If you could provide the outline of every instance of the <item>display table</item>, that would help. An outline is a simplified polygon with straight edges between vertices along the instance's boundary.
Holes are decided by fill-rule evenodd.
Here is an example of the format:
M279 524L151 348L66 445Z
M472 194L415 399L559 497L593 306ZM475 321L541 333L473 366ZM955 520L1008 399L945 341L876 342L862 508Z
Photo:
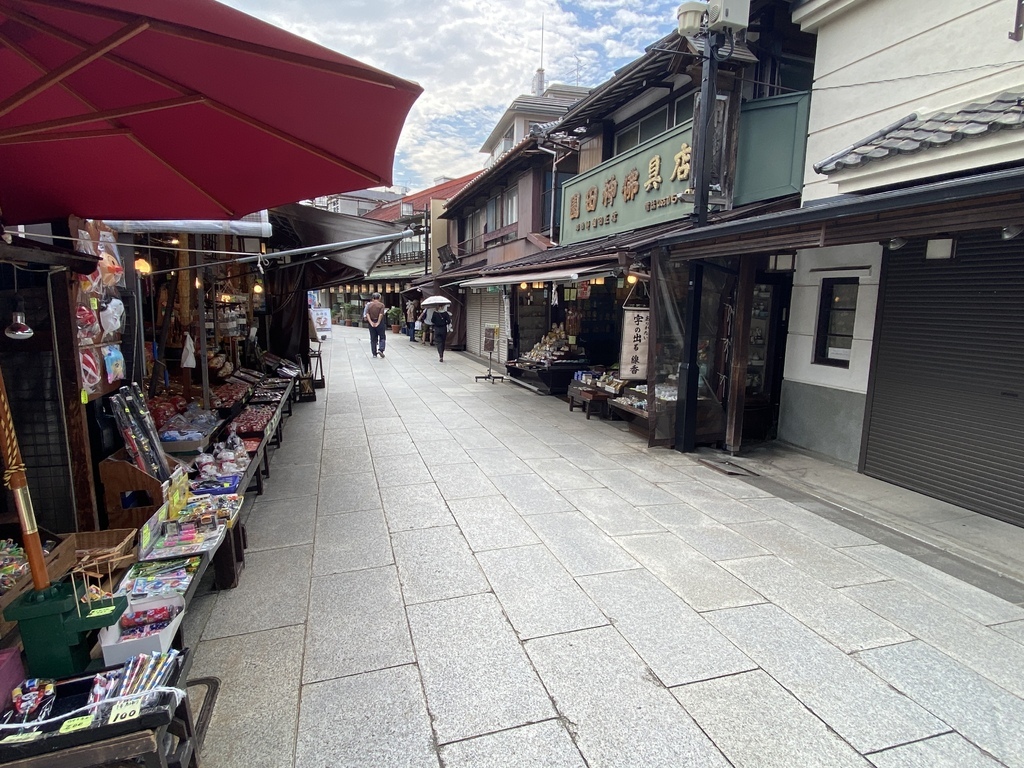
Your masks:
M557 395L566 394L576 372L590 369L586 360L575 360L539 362L515 360L506 363L506 369L511 380L516 383L545 395Z
M608 402L612 396L609 392L590 386L574 381L568 387L569 411L573 411L575 407L581 407L584 411L587 419L591 419L591 414L596 410L601 418L608 418Z
M159 704L145 707L136 717L119 722L93 726L69 733L59 733L56 724L54 730L27 741L8 740L0 743L0 762L12 768L97 768L141 758L145 766L152 768L198 767L200 763L193 715L188 697L176 706L172 697L165 695ZM92 683L93 674L57 682L58 700L53 711L58 714L61 695L76 703L87 694ZM191 668L191 653L187 650L182 653L180 669L168 684L183 688Z

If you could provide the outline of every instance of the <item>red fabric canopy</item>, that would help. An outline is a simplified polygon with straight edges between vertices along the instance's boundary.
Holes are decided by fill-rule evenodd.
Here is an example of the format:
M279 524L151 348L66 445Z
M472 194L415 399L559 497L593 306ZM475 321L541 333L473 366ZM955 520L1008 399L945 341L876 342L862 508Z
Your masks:
M396 144L409 109L422 90L419 86L360 63L211 0L0 0L0 207L6 224L32 223L75 215L111 219L236 218L254 211L319 195L390 184Z

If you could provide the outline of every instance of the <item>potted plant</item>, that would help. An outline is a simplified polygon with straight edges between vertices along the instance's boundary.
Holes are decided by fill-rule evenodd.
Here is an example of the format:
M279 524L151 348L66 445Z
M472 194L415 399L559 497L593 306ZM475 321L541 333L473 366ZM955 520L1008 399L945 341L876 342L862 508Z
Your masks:
M393 306L387 309L387 318L393 332L397 334L401 332L403 317L402 309L398 306Z
M354 303L345 303L343 308L344 314L344 325L348 327L355 325L358 320L360 308Z

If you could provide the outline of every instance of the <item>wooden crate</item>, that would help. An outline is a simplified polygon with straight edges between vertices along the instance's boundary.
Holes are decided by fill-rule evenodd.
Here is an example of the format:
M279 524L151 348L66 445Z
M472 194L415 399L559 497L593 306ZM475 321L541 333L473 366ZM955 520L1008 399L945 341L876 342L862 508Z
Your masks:
M167 500L168 484L162 483L127 460L124 448L99 462L100 477L103 488L109 528L114 529L140 528ZM134 495L136 506L126 506L129 495Z
M80 532L70 535L76 557L76 561L81 560L86 551L104 550L115 556L128 554L133 549L138 529L117 529L89 532Z

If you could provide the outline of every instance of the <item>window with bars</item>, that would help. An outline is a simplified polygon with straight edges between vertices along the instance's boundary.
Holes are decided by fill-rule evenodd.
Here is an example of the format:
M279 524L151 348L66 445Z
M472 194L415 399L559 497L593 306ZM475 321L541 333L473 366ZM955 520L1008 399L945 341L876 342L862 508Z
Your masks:
M822 279L815 344L814 362L818 364L849 368L853 342L858 290L858 278L826 278Z

